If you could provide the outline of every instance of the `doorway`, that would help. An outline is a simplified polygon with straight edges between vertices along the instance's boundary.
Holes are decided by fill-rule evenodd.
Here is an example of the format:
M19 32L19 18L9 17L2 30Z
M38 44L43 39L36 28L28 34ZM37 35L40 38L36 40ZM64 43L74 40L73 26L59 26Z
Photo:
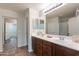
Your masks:
M13 18L6 17L5 19L4 17L4 52L7 52L9 54L15 54L17 46L17 20Z

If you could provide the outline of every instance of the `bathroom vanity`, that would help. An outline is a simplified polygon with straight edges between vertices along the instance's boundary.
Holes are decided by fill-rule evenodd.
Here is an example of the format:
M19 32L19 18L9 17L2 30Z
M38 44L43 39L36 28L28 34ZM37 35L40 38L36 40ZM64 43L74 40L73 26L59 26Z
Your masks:
M61 40L62 39L58 36L54 35L51 36L53 37L49 36L47 38L46 34L45 36L33 35L32 36L32 42L33 52L38 56L79 56L79 44L74 42L71 40L70 39L70 38L66 37L65 36L63 41L63 39Z

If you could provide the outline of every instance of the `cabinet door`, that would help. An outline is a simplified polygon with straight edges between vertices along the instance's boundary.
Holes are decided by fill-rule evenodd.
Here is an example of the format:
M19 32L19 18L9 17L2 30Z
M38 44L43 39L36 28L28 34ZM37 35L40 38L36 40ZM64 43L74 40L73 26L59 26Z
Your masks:
M46 41L43 41L43 56L51 56L52 55L51 51L52 53L51 43Z
M79 56L79 51L76 51L72 49L66 48L64 46L65 50L64 55L67 56Z
M52 56L55 56L55 45L56 44L52 43Z
M37 37L32 37L32 47L35 54L39 56L42 56L42 39L36 38Z
M55 55L58 56L64 56L66 54L65 51L65 50L62 46L56 45L55 48Z
M32 37L32 48L34 53L36 53L36 38L34 37Z
M36 44L36 55L41 56L42 56L42 40L38 38L37 37Z
M38 56L42 56L42 46L37 44L36 49L36 55Z
M79 55L79 52L72 49L61 46L57 45L55 47L55 55L58 56L75 56Z

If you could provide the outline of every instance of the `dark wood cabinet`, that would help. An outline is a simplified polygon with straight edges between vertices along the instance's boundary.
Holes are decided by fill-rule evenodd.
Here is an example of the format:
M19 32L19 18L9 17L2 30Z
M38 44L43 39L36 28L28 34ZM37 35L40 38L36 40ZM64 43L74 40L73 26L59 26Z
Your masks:
M79 56L79 51L74 50L66 47L55 44L41 39L36 37L32 37L32 46L34 53L38 56Z
M51 47L52 51L51 54L52 52L52 56L55 56L55 44L53 42Z
M43 56L51 56L52 54L52 52L51 43L46 41L43 41Z
M55 45L55 55L58 56L75 56L79 55L79 52L69 48L63 46L57 45Z
M65 50L64 55L67 56L79 56L79 52L72 49L66 48L64 47Z
M36 38L34 37L32 37L32 48L34 53L36 54L37 50L36 52Z
M55 45L55 55L58 56L63 56L67 53L65 53L65 48L61 46L57 45Z
M42 56L42 40L38 38L34 37L32 37L32 48L34 53L38 56Z
M36 43L36 55L41 56L42 56L42 40L37 38Z
M52 52L51 43L47 41L45 41L41 39L34 37L32 37L32 47L33 49L35 54L39 56L51 56L52 54Z

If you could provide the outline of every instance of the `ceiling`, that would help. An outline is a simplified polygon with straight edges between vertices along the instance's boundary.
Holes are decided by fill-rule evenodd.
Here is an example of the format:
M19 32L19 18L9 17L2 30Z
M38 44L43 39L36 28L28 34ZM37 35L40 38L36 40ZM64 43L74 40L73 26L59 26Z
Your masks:
M38 10L38 11L43 9L50 3L0 3L0 8L6 9L18 12L23 10L27 8L32 8Z
M62 6L56 9L54 9L50 12L49 12L46 14L47 18L52 17L60 16L64 16L70 14L74 14L72 13L76 12L76 9L79 8L79 3L67 3Z
M32 8L39 11L40 10L42 10L50 7L50 6L54 7L53 6L57 4L58 3L0 3L0 8L11 10L17 12L19 12L28 8ZM47 13L46 16L49 17L61 16L66 15L73 12L78 8L79 8L79 3L67 3L62 6L56 9L54 9L50 12Z

